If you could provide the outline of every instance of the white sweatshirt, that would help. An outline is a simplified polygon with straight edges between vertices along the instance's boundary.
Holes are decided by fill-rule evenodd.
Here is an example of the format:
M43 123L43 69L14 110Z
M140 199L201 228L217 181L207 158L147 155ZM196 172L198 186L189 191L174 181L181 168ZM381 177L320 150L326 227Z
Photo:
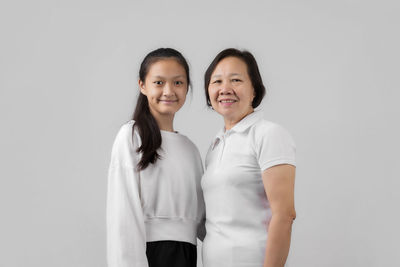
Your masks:
M204 202L200 182L203 172L202 161L197 148L187 137L180 134L161 130L162 142L161 147L158 151L161 157L155 164L150 164L144 171L136 172L136 166L141 156L135 151L140 145L140 137L136 129L132 134L133 119L122 126L118 133L113 146L108 176L107 219L107 258L109 267L147 267L146 248L146 242L165 240L169 240L189 242L196 245L196 236L203 240L205 234L204 227Z

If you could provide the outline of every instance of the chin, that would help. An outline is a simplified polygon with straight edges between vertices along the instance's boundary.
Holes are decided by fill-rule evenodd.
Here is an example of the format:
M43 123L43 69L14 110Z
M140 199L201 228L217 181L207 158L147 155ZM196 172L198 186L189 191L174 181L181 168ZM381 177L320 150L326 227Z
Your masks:
M173 115L180 109L162 109L161 111L160 109L160 114L167 115Z
M231 118L235 116L235 112L232 110L218 110L217 112L222 116L225 118Z

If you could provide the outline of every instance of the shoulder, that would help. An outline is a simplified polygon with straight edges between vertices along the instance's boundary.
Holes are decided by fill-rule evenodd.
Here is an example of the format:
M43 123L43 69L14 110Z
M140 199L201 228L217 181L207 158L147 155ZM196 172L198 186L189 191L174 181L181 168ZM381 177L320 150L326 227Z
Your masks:
M195 144L194 144L190 138L183 134L180 134L182 141L183 142L190 146L190 147L198 149L197 148Z
M197 147L190 138L185 135L181 134L180 133L181 138L181 142L189 149L195 151L197 153L199 153L199 151Z
M254 133L266 135L271 134L282 132L287 132L287 130L285 128L278 124L274 122L264 119L259 119L257 122L252 125L251 129Z
M138 140L139 134L134 129L134 122L135 121L131 120L121 125L116 135L113 145L112 150L112 154L113 156L120 155L126 155L131 153L131 151L135 151L138 146L139 138Z
M135 121L131 120L121 125L116 135L114 143L114 147L116 145L129 145L129 140L131 140L132 139L134 122Z
M177 151L182 155L188 155L195 156L196 159L201 159L200 153L197 147L191 139L185 135L179 132L179 133L174 136L172 137L174 138L169 138L163 139L163 143L166 142L172 142L168 145L171 147L176 151Z
M133 126L135 122L134 120L131 120L121 125L119 130L117 136L123 136L128 134L132 134L132 132Z
M260 119L251 127L250 131L252 131L252 134L256 143L261 142L268 140L288 142L290 143L294 143L293 139L291 135L286 128L274 122L263 119Z

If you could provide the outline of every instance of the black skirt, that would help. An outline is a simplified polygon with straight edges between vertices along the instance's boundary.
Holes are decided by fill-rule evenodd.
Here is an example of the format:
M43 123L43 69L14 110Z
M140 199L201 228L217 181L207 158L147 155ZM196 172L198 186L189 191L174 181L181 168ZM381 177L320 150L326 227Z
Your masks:
M197 257L197 251L196 246L190 243L177 241L156 241L152 242L147 242L146 249L146 253L149 265L149 267L196 267Z

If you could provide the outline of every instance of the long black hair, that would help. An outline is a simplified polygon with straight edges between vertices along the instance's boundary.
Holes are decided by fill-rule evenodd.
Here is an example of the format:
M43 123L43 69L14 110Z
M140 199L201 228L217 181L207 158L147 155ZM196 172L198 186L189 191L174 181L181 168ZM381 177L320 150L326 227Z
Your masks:
M135 122L133 126L137 128L139 134L141 139L141 144L136 152L143 154L137 165L137 170L145 170L150 163L154 164L160 157L157 151L160 147L162 142L161 133L157 122L150 112L148 101L147 97L140 92L137 101L136 107L132 118ZM171 58L175 59L185 70L187 79L188 89L190 85L189 66L186 60L181 53L171 48L159 48L146 55L140 66L139 75L139 79L144 83L147 75L152 64L153 64L162 59Z

